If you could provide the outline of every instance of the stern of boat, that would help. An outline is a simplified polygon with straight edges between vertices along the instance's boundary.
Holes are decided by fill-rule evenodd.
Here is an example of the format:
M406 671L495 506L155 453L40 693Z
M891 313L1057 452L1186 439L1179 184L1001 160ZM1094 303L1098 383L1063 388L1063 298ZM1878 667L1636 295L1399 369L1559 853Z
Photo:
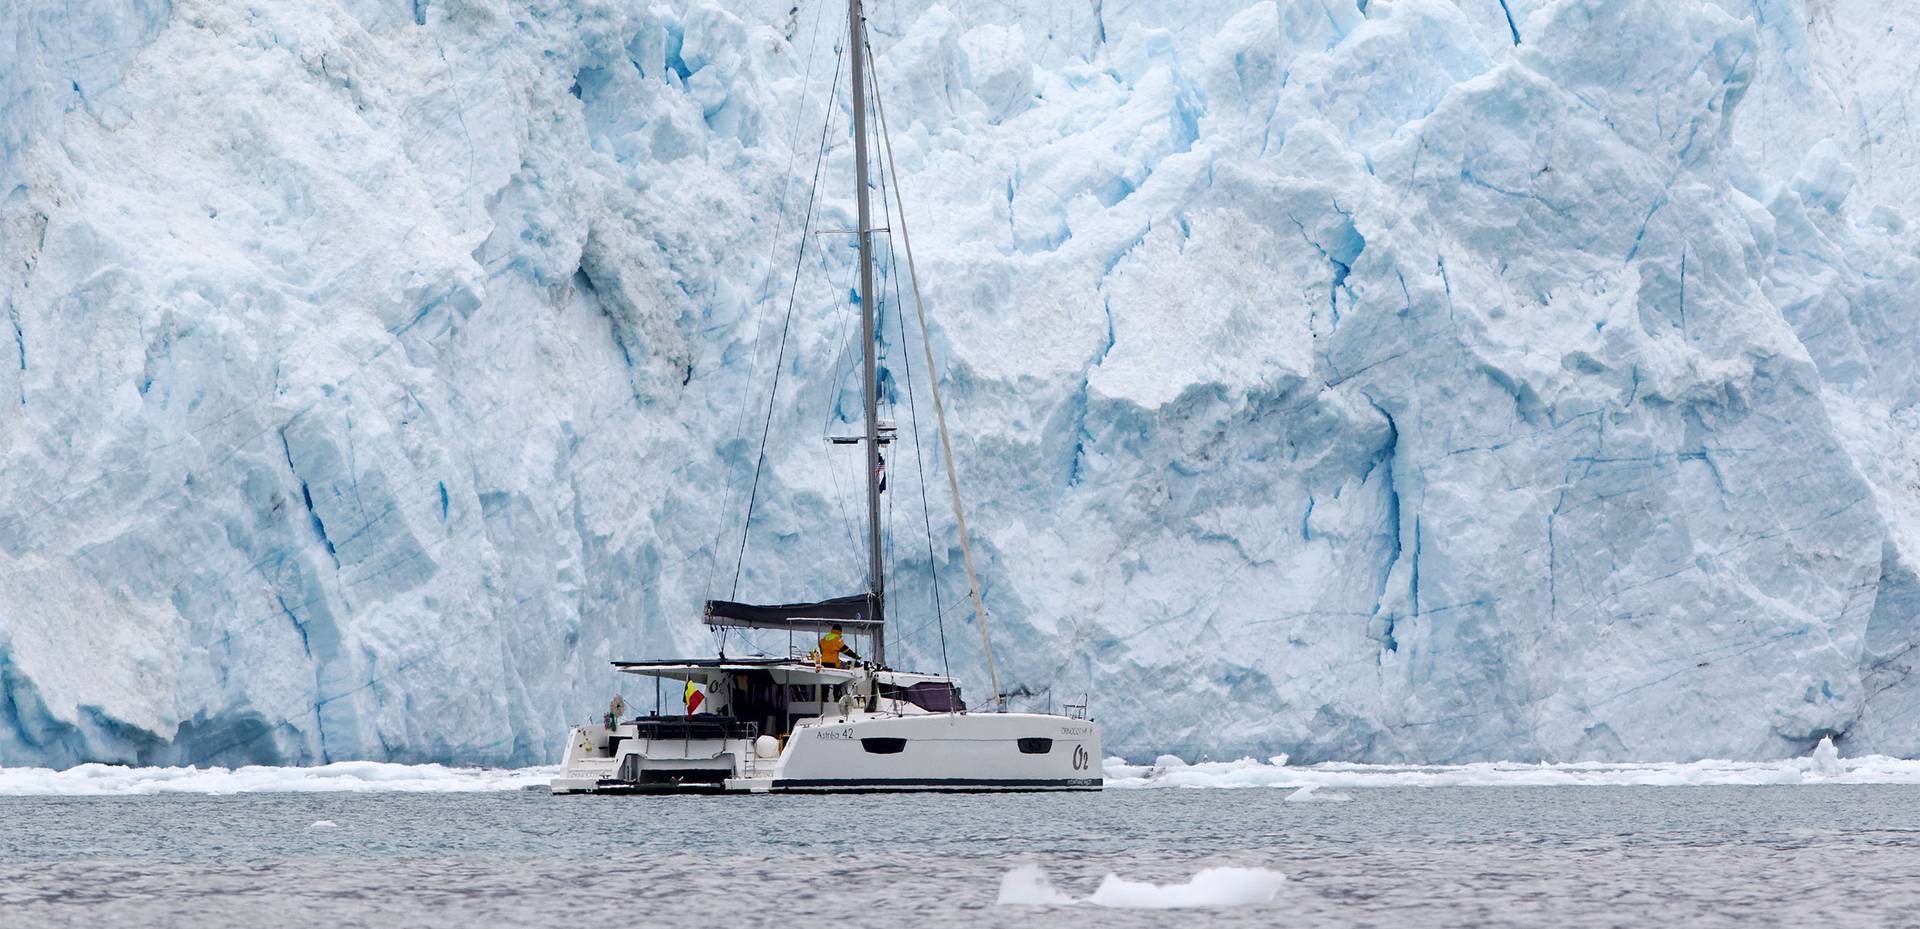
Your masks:
M644 716L621 723L610 731L604 726L576 726L570 731L560 773L549 783L554 794L684 793L726 791L728 780L756 775L756 763L768 764L756 756L758 733L752 724L722 717L696 715L685 717Z
M560 772L549 784L554 794L592 793L600 781L612 777L616 771L616 763L609 751L609 730L603 725L573 726L568 735Z

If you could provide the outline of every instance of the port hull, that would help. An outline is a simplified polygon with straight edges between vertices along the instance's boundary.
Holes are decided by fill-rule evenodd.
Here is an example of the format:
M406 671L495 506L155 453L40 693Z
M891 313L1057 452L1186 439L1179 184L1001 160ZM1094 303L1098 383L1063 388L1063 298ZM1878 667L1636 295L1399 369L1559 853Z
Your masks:
M898 714L856 713L802 723L783 742L776 757L764 757L751 739L651 739L609 736L605 730L574 729L563 773L551 783L556 794L659 795L706 793L1036 792L1101 790L1100 734L1093 721L1046 714ZM615 745L611 753L593 751L594 745Z

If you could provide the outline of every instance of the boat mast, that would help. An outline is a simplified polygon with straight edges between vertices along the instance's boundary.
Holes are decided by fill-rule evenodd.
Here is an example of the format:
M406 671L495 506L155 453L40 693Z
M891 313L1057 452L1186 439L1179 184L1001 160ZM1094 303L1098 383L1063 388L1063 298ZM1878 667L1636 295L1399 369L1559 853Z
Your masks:
M876 324L871 245L871 222L868 183L865 89L865 42L861 0L848 0L849 28L858 223L857 232L860 270L859 298L861 302L864 406L867 458L866 476L869 525L869 589L875 622L871 660L884 667L884 580L881 543L880 500L881 459L877 407L877 371L875 333Z

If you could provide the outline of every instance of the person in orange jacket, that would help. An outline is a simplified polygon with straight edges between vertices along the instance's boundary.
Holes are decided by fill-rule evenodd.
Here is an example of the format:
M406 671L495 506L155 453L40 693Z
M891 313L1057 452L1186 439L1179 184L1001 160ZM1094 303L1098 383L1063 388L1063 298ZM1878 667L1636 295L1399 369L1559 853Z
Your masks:
M844 643L842 626L835 624L828 633L821 637L818 644L818 654L822 667L843 667L844 663L841 657L843 654L858 661L861 657Z

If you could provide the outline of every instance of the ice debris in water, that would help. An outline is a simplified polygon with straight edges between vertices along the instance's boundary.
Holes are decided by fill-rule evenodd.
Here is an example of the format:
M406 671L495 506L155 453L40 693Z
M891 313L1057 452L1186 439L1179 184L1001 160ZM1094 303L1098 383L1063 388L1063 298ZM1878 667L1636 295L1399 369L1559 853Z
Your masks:
M85 796L172 793L374 792L476 792L514 790L548 783L558 769L550 767L511 769L454 768L436 764L412 765L372 762L341 762L306 768L251 766L236 768L140 767L89 764L58 771L42 768L0 768L0 796Z
M310 824L307 828L308 831L327 830L332 830L340 828L333 820L319 820Z
M1184 883L1162 885L1125 879L1110 873L1084 902L1103 907L1161 909L1255 905L1274 902L1286 877L1281 872L1255 867L1213 867L1200 870ZM1055 888L1043 869L1037 864L1024 864L1004 874L997 902L1002 905L1072 905L1079 901Z
M1348 802L1352 799L1351 795L1332 791L1320 792L1320 784L1307 784L1296 789L1286 797L1287 802L1324 802L1339 803Z
M1077 901L1056 889L1042 868L1035 864L1023 864L1009 871L1003 876L997 901L1000 905L1071 905Z
M1111 907L1160 909L1254 905L1274 902L1285 879L1281 872L1255 867L1215 867L1201 870L1185 883L1164 885L1126 880L1110 873L1087 901L1096 905Z
M1159 756L1152 765L1133 765L1117 758L1106 759L1104 785L1111 789L1164 788L1288 788L1297 791L1287 799L1329 799L1329 794L1299 793L1304 788L1327 788L1486 786L1656 786L1767 785L1814 783L1871 784L1920 784L1920 761L1876 755L1842 758L1830 738L1822 740L1809 756L1769 762L1710 760L1682 763L1627 763L1593 762L1543 763L1492 762L1461 765L1388 765L1332 763L1289 767L1283 755L1264 763L1250 758L1229 762L1188 763L1172 756Z

